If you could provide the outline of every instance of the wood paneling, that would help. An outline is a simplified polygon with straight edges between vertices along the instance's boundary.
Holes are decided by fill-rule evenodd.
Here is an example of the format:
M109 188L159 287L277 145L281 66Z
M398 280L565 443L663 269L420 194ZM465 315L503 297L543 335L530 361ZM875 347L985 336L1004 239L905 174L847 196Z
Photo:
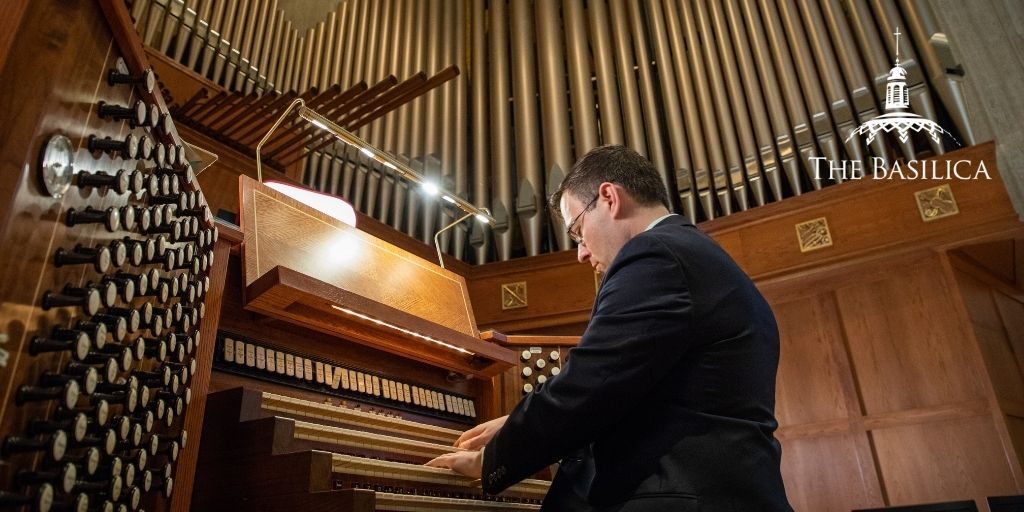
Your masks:
M1024 439L1024 417L1013 415L1008 415L1006 418L1007 429L1010 436L1013 441L1014 453L1016 454L1017 460L1024 460L1024 442L1020 442Z
M837 435L783 440L782 472L790 502L796 511L817 512L847 512L852 509L883 506L883 502L874 472L874 462L869 458L864 458L857 449L858 435Z
M954 303L953 289L936 257L911 266L893 270L888 278L845 287L835 291L843 314L842 322L848 341L865 412L869 415L986 398L986 376L976 355L977 351L968 335L969 327L959 316Z
M1002 321L1002 326L1019 369L1024 373L1024 302L994 290L993 296ZM1017 396L1024 397L1024 393Z
M879 430L872 432L879 467L885 481L885 488L890 505L899 505L972 499L981 499L987 496L1017 494L1020 490L1013 480L1011 468L990 417L978 417L946 422L931 423Z
M493 329L507 333L541 332L551 333L544 328L569 324L580 324L588 321L596 290L596 281L592 266L576 261L576 251L564 251L535 257L473 267L469 270L467 282L474 311L481 328ZM528 304L525 308L502 310L501 285L506 283L526 281ZM570 334L582 334L582 328Z
M1015 261L1018 256L1015 251L1015 240L1001 240L992 242L970 246L959 250L958 252L968 257L994 276L1012 285L1016 282Z
M787 426L836 420L845 420L852 414L856 415L860 411L848 409L845 395L843 391L842 366L846 364L845 355L840 351L843 344L841 328L835 321L838 316L831 295L826 293L791 302L773 306L779 326L780 336L780 360L776 391L776 414L780 424Z

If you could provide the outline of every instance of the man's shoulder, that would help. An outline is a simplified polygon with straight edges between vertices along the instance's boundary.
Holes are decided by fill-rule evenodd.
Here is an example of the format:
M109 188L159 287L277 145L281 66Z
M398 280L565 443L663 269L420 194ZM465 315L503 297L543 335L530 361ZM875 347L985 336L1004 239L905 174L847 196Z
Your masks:
M633 237L627 244L633 250L678 251L680 247L710 244L716 243L697 227L684 217L676 215L668 218L657 225Z

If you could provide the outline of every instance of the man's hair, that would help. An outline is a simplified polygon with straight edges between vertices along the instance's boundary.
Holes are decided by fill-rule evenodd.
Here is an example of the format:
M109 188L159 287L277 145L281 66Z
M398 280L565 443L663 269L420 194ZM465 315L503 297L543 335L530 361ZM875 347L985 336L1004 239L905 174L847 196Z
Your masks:
M671 210L663 182L657 170L651 162L633 150L621 145L605 145L593 149L587 153L574 164L573 168L550 198L549 203L553 211L559 212L561 197L567 192L582 202L588 202L597 195L600 184L604 182L611 182L622 186L629 195L640 204L647 206L660 204Z

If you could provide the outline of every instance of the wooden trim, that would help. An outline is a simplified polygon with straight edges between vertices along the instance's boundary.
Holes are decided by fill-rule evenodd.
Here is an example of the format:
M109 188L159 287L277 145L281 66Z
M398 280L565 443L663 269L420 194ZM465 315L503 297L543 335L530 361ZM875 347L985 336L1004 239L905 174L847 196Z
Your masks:
M506 335L494 330L489 330L480 333L480 338L484 340L496 342L504 346L512 346L516 347L531 346L556 346L561 347L577 345L581 336L558 336L536 335Z
M219 232L217 236L231 242L232 247L233 246L243 243L243 235L240 229L240 227L218 218L215 221L216 228Z
M206 316L201 323L199 335L201 343L197 345L196 352L197 371L190 381L193 399L186 411L182 429L189 432L189 442L183 451L177 463L175 493L171 496L170 510L177 512L186 512L190 510L192 493L201 443L203 421L210 382L215 343L223 298L231 241L222 237L214 246L214 263L209 273L210 281L214 283L205 298Z
M985 416L991 412L988 400L980 399L959 403L942 405L938 406L904 410L881 414L864 416L864 425L867 430L874 430L926 423L946 421L957 419Z

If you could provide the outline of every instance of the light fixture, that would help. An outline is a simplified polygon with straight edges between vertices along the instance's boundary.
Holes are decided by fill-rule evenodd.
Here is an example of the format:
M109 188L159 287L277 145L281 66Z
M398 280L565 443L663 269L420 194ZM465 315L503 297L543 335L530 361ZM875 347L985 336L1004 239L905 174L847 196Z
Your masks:
M488 224L489 214L486 209L484 209L482 214L467 213L458 219L444 227L434 234L434 240L435 248L437 252L439 263L442 268L445 268L442 251L440 245L440 235L456 226L471 216L475 216L478 221L483 224ZM445 194L444 199L448 200L454 203L454 200Z
M434 196L438 195L440 191L437 185L429 181L424 181L421 186L424 191L429 195Z
M262 172L261 151L262 147L291 111L297 107L299 116L318 127L327 131L344 143L359 149L366 156L393 170L401 178L420 186L429 192L432 186L435 195L442 192L437 185L429 181L422 175L415 171L396 157L387 152L376 148L352 133L322 115L307 107L302 99L295 99L285 110L256 147L257 173L258 180L262 182ZM482 222L492 225L497 223L487 210L478 207L461 198L456 195L445 192L451 198L450 202L462 210L468 215L473 215Z

